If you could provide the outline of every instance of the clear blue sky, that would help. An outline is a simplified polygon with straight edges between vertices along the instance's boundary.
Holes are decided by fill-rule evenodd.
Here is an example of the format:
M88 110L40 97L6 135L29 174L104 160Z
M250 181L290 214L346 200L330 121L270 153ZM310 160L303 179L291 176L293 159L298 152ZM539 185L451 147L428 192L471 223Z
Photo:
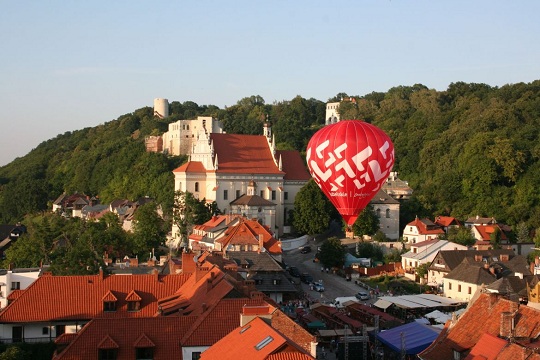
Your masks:
M159 97L182 102L189 100L199 104L232 105L245 96L261 95L267 103L291 99L297 95L324 101L340 92L356 95L364 95L373 91L387 91L390 87L420 83L437 90L445 90L450 83L459 81L485 83L494 86L540 79L540 0L513 1L481 0L469 1L359 0L340 3L314 0L275 1L6 1L0 1L0 129L2 133L0 152L0 166L26 154L40 143L62 133L94 126L153 103L153 99Z

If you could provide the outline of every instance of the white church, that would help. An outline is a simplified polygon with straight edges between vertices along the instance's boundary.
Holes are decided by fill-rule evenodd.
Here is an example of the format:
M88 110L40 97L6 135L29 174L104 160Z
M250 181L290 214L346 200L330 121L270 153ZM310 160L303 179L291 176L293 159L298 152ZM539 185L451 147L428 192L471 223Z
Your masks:
M290 225L288 221L289 212L293 209L295 196L311 177L298 151L290 150L284 151L276 150L274 138L269 123L264 123L263 135L245 135L210 132L200 127L196 133L190 154L190 160L173 171L175 180L175 191L189 192L199 199L204 199L208 202L216 201L218 208L225 214L239 214L251 219L255 218L278 236L290 232ZM178 245L181 240L177 227L173 226L171 244Z

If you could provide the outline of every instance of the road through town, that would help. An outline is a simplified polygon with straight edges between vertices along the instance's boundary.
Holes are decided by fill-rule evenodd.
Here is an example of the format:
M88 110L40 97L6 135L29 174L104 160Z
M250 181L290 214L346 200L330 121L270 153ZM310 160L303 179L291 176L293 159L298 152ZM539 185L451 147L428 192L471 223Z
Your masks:
M322 280L325 290L321 293L311 290L307 284L301 283L302 289L312 300L327 301L333 301L338 297L348 297L353 296L359 291L364 289L356 284L354 280L348 281L344 278L331 272L321 271L321 264L313 261L317 246L314 244L310 244L312 248L312 252L302 254L299 249L290 250L283 253L283 259L288 266L294 266L298 268L301 273L307 273L311 275L315 281ZM293 278L295 283L300 283L300 278ZM373 298L369 300L361 301L366 303L373 302Z

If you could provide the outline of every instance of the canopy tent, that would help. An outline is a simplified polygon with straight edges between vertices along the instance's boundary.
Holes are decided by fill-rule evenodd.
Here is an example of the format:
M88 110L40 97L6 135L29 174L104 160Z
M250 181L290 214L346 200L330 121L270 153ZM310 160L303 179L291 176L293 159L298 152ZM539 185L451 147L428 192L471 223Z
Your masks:
M392 302L382 299L379 298L373 305L378 308L385 310L393 304Z
M324 322L320 321L314 321L307 324L307 325L309 329L326 329L326 325Z
M442 312L438 310L435 310L425 315L426 318L430 318L434 320L435 322L444 324L448 320L452 317L451 316Z
M402 344L404 344L406 354L415 355L427 348L438 336L441 330L428 325L421 324L417 322L413 322L388 330L387 330L377 334L377 339L395 352L401 353L402 349Z
M431 308L451 306L456 306L462 304L463 302L431 294L420 294L416 295L388 296L381 296L378 301L374 303L375 306L384 309L390 306L391 303L401 308L408 309Z

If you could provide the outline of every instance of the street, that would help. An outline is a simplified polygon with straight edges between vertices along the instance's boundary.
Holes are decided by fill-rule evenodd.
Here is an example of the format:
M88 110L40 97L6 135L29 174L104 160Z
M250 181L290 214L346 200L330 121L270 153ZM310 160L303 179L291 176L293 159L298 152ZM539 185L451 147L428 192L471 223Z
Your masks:
M305 272L311 275L315 281L322 280L325 290L321 293L311 290L307 284L301 283L303 291L308 294L310 299L314 300L318 300L322 302L333 302L336 297L346 297L353 296L359 291L364 289L355 283L353 278L350 282L344 278L331 272L321 271L322 264L313 262L317 247L316 243L310 243L312 251L303 255L299 249L284 251L283 256L285 263L289 266L296 266L302 274ZM362 302L368 303L372 303L374 300L373 298ZM300 278L293 278L296 283L300 283Z

